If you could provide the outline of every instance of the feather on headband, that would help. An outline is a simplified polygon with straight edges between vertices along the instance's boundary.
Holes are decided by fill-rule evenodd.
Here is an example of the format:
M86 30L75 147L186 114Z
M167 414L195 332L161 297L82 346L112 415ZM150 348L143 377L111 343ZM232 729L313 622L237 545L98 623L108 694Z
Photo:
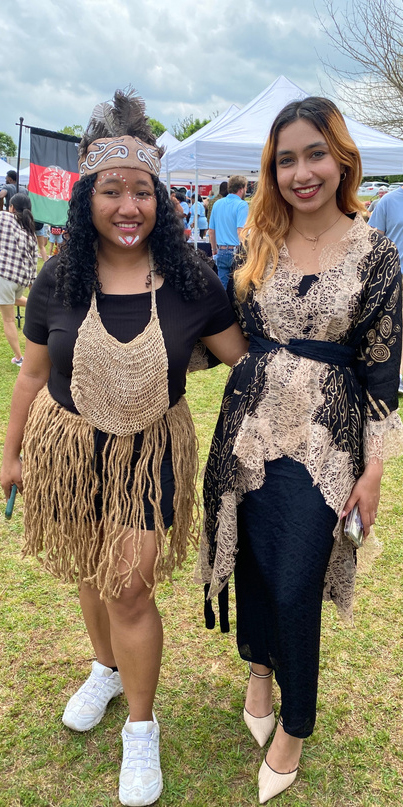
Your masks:
M160 169L160 159L164 151L156 145L156 140L145 114L145 103L132 87L126 92L116 90L112 103L104 102L96 104L79 147L79 171L80 177L103 170L114 168L134 167L158 177Z

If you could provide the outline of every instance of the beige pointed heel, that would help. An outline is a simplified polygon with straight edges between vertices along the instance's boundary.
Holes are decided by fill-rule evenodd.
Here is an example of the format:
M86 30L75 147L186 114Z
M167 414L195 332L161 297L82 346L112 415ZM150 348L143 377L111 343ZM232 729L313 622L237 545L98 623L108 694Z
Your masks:
M258 780L259 790L259 803L264 804L269 800L282 792L292 785L296 778L298 770L298 766L294 771L287 773L279 773L273 770L264 759L260 768Z
M243 716L245 723L260 747L263 747L274 730L275 724L275 720L274 709L266 716L260 717L256 717L251 714L244 707ZM254 672L251 666L251 662L249 665L250 675L262 679L272 678L273 673L272 669L268 674L262 675Z

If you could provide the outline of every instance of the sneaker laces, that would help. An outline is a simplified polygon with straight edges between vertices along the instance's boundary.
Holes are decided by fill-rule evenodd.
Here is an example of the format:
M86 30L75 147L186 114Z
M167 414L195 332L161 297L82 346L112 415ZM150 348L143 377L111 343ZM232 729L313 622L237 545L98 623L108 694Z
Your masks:
M127 757L125 760L125 768L129 768L133 769L138 768L142 769L153 768L157 769L156 760L152 760L152 739L151 734L139 735L131 735L125 731L124 743L125 741L125 756L127 753Z
M110 694L108 690L108 678L98 678L92 674L91 674L88 680L82 686L75 696L85 704L94 704L98 706L99 699L108 701L110 698Z

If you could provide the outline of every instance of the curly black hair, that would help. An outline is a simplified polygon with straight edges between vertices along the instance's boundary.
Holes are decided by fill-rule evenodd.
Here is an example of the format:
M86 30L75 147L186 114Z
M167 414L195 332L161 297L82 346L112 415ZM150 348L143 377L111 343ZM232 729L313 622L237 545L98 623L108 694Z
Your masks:
M90 302L93 289L102 296L102 288L97 275L97 232L92 222L91 205L91 191L97 175L84 177L75 183L70 201L68 218L63 245L56 270L56 296L63 300L65 306L70 307ZM184 241L183 226L176 213L173 204L170 200L165 185L153 176L157 205L156 224L148 239L154 260L156 271L176 290L181 293L185 300L199 299L205 292L207 285L203 268L203 260L195 250Z

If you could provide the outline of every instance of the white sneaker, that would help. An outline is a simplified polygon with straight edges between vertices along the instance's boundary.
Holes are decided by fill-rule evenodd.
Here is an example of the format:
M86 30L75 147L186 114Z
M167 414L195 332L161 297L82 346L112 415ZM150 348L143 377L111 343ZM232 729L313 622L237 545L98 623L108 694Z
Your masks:
M96 661L92 662L92 671L88 679L70 699L67 704L61 721L68 727L76 731L86 731L91 729L99 723L105 713L107 705L110 700L123 692L119 671L112 672L110 668Z
M159 797L162 791L163 783L159 755L159 725L153 712L153 721L131 722L128 718L122 731L123 745L123 758L119 782L119 797L122 804L131 807L140 807L154 803Z

